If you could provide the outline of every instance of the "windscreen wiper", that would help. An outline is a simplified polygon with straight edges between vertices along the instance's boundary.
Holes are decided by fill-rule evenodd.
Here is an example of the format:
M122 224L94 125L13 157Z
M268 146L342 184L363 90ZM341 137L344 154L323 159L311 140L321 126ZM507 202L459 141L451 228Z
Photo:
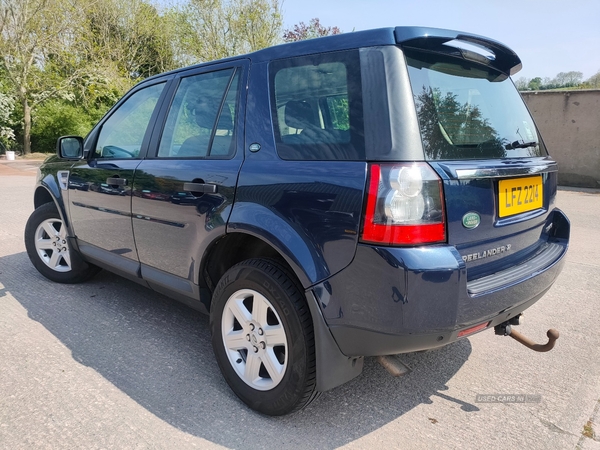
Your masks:
M505 145L505 149L509 150L514 149L525 148L533 146L538 144L538 142L536 141L523 142L517 141L513 142Z

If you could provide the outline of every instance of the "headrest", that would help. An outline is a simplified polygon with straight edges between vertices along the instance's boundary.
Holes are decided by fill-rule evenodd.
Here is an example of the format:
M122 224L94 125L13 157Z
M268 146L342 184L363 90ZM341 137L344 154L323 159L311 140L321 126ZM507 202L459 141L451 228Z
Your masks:
M285 108L285 123L290 127L297 129L304 129L310 125L314 125L314 115L310 104L304 101L293 101L293 100L286 103Z
M205 128L212 129L215 123L216 116L220 105L220 100L204 97L199 97L195 102L190 105L191 112L194 116L196 122L200 127Z

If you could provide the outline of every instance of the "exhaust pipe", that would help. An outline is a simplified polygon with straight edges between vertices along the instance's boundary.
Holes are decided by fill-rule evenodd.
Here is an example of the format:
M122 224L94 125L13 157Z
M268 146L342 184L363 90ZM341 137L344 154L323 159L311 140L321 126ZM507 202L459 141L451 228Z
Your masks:
M538 344L532 341L528 338L520 333L512 329L512 325L519 325L521 320L521 314L501 324L494 327L495 334L500 335L509 336L528 348L537 352L547 352L553 349L556 341L559 337L559 332L555 329L550 329L546 332L549 341L545 344Z
M400 361L396 356L392 355L386 355L384 356L377 356L376 360L380 364L389 372L392 376L397 377L405 375L413 371L409 367Z

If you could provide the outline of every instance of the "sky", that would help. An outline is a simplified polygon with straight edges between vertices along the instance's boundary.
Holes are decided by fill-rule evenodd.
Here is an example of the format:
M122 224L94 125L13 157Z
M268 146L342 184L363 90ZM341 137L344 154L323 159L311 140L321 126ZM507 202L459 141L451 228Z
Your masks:
M284 28L292 28L294 24L317 17L324 26L337 26L344 32L357 31L375 28L401 26L422 26L452 29L482 35L500 41L516 52L522 60L523 68L513 78L555 77L559 72L580 71L586 79L600 71L600 0L391 0L283 0Z

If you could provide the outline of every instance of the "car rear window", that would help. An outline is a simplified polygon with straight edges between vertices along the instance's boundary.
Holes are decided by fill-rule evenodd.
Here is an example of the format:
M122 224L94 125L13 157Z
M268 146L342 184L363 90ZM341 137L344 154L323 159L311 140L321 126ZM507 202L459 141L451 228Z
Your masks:
M279 156L287 160L365 160L360 71L358 50L342 52L335 52L273 61L270 66L270 84L276 143Z
M426 158L434 160L480 159L545 156L546 152L538 135L532 119L519 94L509 77L493 68L441 54L405 51L407 63Z

